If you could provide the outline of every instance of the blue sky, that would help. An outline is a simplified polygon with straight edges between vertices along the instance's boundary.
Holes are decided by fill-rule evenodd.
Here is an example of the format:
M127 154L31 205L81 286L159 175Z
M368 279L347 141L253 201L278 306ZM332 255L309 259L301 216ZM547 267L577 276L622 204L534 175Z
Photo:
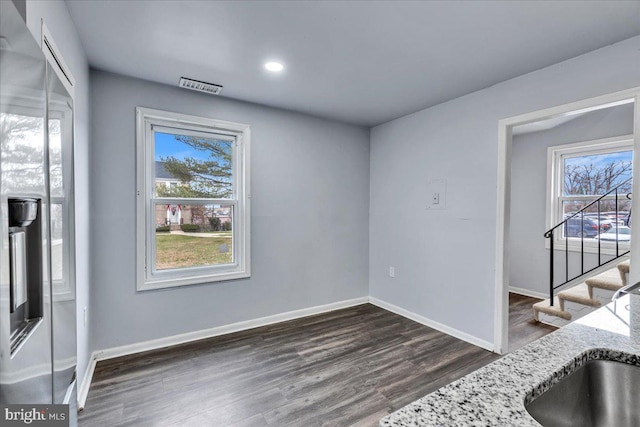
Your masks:
M565 158L565 166L577 166L593 164L598 168L604 167L613 162L617 162L632 161L632 151L622 151L624 152L619 152L585 156L573 157L569 157ZM631 171L627 174L631 177Z
M189 146L175 139L175 135L171 134L156 132L155 135L155 160L160 160L169 156L173 156L179 160L183 160L184 158L189 157L201 160L205 160L209 158L211 153L207 151L196 150Z

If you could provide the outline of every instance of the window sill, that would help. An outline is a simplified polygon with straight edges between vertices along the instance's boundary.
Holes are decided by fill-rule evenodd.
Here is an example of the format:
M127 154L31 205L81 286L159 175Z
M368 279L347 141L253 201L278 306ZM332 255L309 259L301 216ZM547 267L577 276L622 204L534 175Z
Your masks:
M598 254L598 248L597 241L593 239L585 239L584 248L584 253ZM600 247L600 253L603 255L607 255L616 256L616 248L615 243L602 243ZM569 242L568 252L581 253L581 247L579 239L577 243ZM618 248L618 253L621 254L630 250L630 244L627 242L620 242ZM565 251L566 244L563 240L562 242L554 242L554 251ZM545 249L550 249L550 243L548 239L545 240Z
M166 278L151 280L147 280L137 286L137 291L147 291L159 289L174 288L183 286L187 286L207 284L218 282L247 278L251 277L250 271L247 270L243 271L227 272L216 274L210 274L198 276L194 276L174 278Z

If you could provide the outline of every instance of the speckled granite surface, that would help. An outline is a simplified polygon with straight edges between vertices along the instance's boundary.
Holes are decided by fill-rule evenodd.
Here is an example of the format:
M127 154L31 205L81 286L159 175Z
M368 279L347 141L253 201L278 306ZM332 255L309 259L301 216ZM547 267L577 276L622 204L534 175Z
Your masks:
M610 304L494 362L408 405L380 420L380 427L458 426L540 426L527 412L523 404L538 396L563 377L556 372L571 372L590 358L607 358L640 365L640 295L628 295L618 300L616 306Z

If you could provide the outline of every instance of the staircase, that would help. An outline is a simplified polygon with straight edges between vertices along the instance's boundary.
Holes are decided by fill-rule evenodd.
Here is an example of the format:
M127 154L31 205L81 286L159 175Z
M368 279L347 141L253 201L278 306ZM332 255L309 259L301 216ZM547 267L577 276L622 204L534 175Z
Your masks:
M549 239L549 298L533 305L535 320L554 326L561 327L583 316L609 302L616 291L626 285L629 268L629 240L621 238L625 234L629 236L629 222L631 215L631 207L627 204L622 211L620 203L624 198L631 200L632 177L628 179L601 195L574 213L563 215L565 219L544 233L544 237ZM597 254L596 261L585 262L585 247ZM570 263L570 252L578 252L577 262ZM605 230L613 230L603 234L603 224L610 224ZM554 262L556 256L561 257L559 263ZM596 235L589 233L596 229ZM560 250L554 250L557 243ZM626 218L621 222L621 215Z
M629 259L619 263L613 268L586 279L581 283L557 293L552 304L549 299L533 304L534 316L536 321L558 327L563 326L578 319L604 305L608 304L616 291L626 285L629 269Z

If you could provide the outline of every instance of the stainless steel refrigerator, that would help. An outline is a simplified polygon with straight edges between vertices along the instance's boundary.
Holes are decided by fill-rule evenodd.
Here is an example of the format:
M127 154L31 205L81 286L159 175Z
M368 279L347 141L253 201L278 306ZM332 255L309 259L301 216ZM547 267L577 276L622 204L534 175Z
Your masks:
M70 404L71 425L76 425L76 318L73 235L73 99L62 80L53 55L47 58L27 27L21 15L11 1L0 1L0 292L0 404Z

